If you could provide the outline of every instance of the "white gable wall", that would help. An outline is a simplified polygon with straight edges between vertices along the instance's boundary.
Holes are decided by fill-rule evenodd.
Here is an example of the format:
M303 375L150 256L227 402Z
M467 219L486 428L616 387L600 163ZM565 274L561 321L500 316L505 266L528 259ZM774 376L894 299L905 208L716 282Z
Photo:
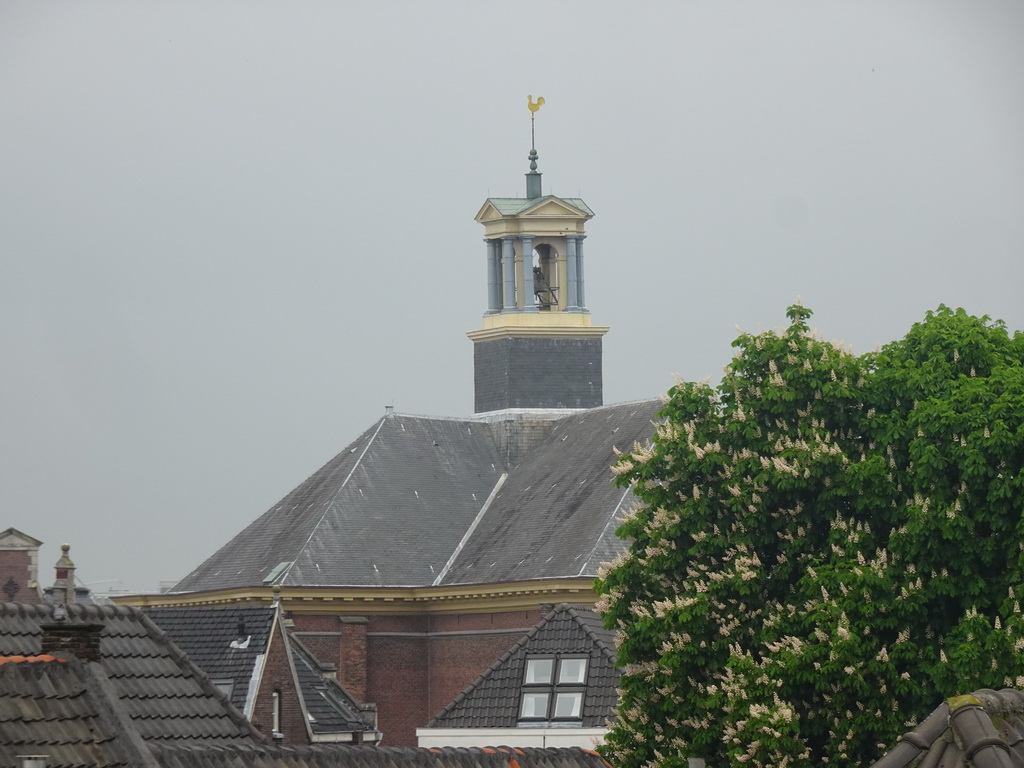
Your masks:
M607 728L549 727L524 727L520 728L475 728L443 729L417 728L418 746L422 748L439 747L473 747L496 746L521 747L579 747L592 750L603 741L604 736L607 732Z

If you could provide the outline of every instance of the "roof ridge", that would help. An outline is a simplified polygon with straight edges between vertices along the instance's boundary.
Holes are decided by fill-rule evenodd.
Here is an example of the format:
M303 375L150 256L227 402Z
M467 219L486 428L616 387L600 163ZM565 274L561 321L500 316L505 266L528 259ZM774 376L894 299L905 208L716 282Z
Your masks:
M617 652L615 648L609 648L605 640L597 635L591 628L587 622L583 620L577 611L581 606L572 605L566 604L567 610L577 623L582 627L585 632L602 650L609 659L615 664L617 657ZM593 612L603 624L603 620L597 611L593 609Z
M590 566L599 546L604 539L608 532L609 526L617 522L617 517L620 510L627 497L631 495L634 484L631 483L625 490L619 500L605 524L600 534L595 540L590 552L584 560L578 573L577 576L583 576L586 569ZM619 525L617 523L614 530L618 529Z
M312 651L307 647L291 632L286 629L286 636L303 663L310 667L323 683L326 689L333 689L334 694L345 700L343 703L351 707L353 716L367 726L371 725L362 718L360 708L363 703L356 699L336 677L324 677L324 673L328 671ZM300 681L296 679L296 683L301 695L302 689ZM329 696L324 696L328 703L332 703Z
M283 585L290 574L295 563L312 540L337 501L341 493L356 470L360 465L366 453L374 442L381 429L388 419L387 415L381 417L374 431L343 481L338 487L333 497L326 507L318 522L312 528L305 542L298 548L293 559L280 575L276 582Z
M463 535L445 564L433 582L432 586L439 586L456 560L473 533L489 509L500 490L509 476L509 472L505 471L498 478L487 498L481 506L471 523Z

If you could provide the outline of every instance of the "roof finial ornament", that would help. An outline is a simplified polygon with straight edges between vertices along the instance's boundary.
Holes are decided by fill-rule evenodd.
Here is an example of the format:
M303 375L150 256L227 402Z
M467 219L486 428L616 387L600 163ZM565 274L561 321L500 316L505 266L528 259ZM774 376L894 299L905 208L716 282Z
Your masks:
M541 175L537 170L538 166L537 164L538 154L535 147L535 137L534 126L535 114L545 102L544 97L538 97L536 103L533 99L532 95L528 95L528 106L531 112L531 149L529 154L530 170L526 175L527 179L527 198L534 199L541 197Z
M535 103L531 94L528 97L528 107L531 112L531 157L536 158L535 143L534 123L536 113L545 102L544 97L539 97ZM535 170L536 166L531 164L531 169Z
M68 605L75 602L75 566L69 555L70 545L66 543L61 545L61 556L55 565L55 579L52 591L53 603L57 605L63 604Z

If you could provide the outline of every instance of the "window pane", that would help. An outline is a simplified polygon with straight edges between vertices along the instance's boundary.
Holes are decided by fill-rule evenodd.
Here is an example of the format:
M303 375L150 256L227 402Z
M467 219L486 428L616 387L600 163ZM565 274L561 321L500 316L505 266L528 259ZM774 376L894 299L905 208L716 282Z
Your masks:
M581 715L583 692L561 692L556 694L555 705L554 718L570 718L579 719Z
M560 659L558 682L560 684L581 684L585 683L586 675L587 659Z
M532 693L524 693L522 703L520 718L531 718L546 719L547 715L548 703L550 694L547 692L536 692Z
M553 667L553 658L536 658L527 660L525 680L525 684L550 684L552 679Z

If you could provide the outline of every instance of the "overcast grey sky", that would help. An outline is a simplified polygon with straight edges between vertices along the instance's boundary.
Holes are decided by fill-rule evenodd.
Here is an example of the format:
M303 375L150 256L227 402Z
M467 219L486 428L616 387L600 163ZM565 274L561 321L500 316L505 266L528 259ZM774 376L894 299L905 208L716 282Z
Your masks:
M654 397L682 378L718 377L737 331L784 324L784 308L800 295L821 331L865 351L899 336L941 302L1024 326L1024 2L515 2L56 2L0 1L0 529L12 525L44 541L41 580L49 584L61 541L69 541L83 581L142 590L184 575L369 426L391 402L402 412L464 416L472 411L472 345L463 333L478 327L486 302L485 249L474 216L487 195L521 196L529 146L528 94L546 97L535 126L546 192L583 198L598 214L587 230L587 297L595 323L611 325L605 344L605 402Z

